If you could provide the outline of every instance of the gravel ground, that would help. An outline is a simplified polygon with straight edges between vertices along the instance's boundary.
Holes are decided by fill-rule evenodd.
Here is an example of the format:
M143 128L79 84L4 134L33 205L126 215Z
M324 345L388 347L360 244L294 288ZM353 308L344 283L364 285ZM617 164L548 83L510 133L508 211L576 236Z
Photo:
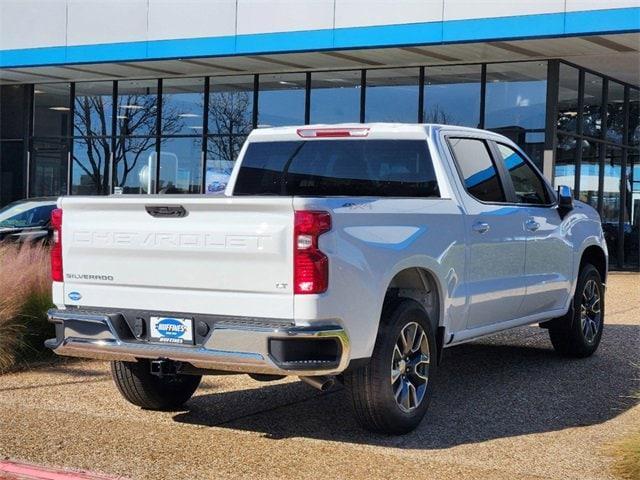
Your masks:
M607 324L600 349L591 359L567 360L555 356L545 331L529 326L446 351L429 414L416 432L400 437L377 436L361 431L351 418L344 391L338 388L324 394L292 379L262 385L244 376L207 377L184 411L158 413L140 410L124 402L111 382L106 362L69 362L0 377L0 458L89 470L136 479L283 478L385 478L410 475L416 478L555 479L611 479L608 445L640 426L640 404L630 396L640 389L640 278L639 274L611 274L607 296Z

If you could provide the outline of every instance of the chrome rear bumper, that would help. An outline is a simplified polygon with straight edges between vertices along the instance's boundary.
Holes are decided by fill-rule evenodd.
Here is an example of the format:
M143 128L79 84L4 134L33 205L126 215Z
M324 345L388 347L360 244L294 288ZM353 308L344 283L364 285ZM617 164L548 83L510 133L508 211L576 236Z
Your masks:
M264 374L309 376L338 374L347 367L349 360L349 340L345 330L340 326L335 324L307 327L288 325L272 325L267 318L264 323L234 323L227 321L215 324L202 345L168 345L149 342L135 338L124 320L118 314L51 309L48 313L49 321L56 324L56 338L48 340L44 343L58 355L107 360L134 361L140 359L166 359L187 363L201 369ZM336 342L336 359L328 361L298 359L286 362L278 360L271 350L272 340L296 341L300 339ZM308 346L313 349L314 342L305 342Z

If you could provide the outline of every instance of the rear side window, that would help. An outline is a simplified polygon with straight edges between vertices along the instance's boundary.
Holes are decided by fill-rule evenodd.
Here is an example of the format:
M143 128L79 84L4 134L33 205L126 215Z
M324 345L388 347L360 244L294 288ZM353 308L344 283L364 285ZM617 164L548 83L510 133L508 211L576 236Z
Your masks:
M505 202L506 200L504 191L496 168L493 162L487 145L483 140L468 138L449 138L449 143L451 147L468 193L483 202Z
M549 200L548 192L542 180L520 154L511 148L503 144L496 143L506 169L512 181L516 196L516 201L520 203L544 205L550 203Z
M439 191L426 141L414 140L317 140L306 141L256 142L249 145L241 164L234 190L234 195L328 196L439 197Z

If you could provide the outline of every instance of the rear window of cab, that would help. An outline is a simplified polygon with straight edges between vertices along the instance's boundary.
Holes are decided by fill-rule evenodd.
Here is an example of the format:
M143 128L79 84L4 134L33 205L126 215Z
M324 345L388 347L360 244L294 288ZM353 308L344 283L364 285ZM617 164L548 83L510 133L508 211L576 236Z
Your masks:
M440 197L431 157L426 142L422 140L305 140L299 141L250 142L242 161L234 189L234 195L311 196L315 197L334 196L422 197Z

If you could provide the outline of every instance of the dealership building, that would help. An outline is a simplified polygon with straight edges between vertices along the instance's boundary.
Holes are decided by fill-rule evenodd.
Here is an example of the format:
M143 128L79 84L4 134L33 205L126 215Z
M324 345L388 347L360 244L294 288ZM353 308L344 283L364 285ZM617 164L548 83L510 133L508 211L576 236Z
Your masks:
M640 3L631 0L0 0L0 206L19 198L66 195L219 193L247 134L255 128L316 123L369 122L417 122L455 124L494 130L516 141L554 185L571 185L577 198L593 205L601 213L613 268L640 269Z

